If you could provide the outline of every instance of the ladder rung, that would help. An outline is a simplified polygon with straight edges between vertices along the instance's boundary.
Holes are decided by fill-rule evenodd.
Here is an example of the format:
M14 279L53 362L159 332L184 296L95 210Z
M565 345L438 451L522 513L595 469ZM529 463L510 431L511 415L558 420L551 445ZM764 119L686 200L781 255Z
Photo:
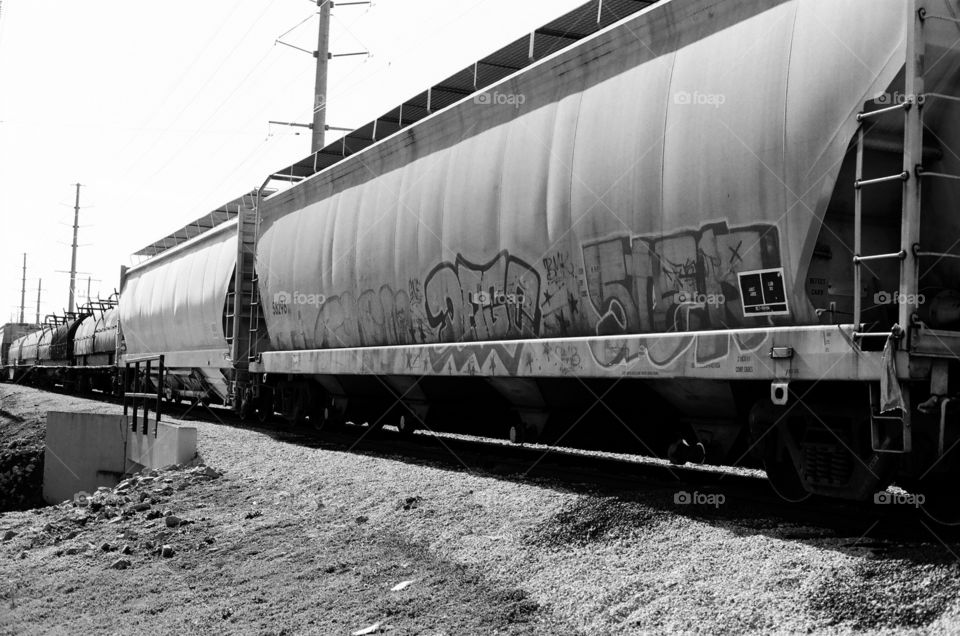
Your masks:
M960 175L949 174L947 173L929 172L921 170L917 172L920 177L929 177L942 178L954 180L960 180Z
M960 19L936 14L928 14L924 13L923 18L925 20L930 19L946 21L951 23L960 24Z
M882 115L891 112L899 110L909 110L912 106L912 100L908 100L903 103L888 107L872 111L866 111L862 112L857 115L857 121L863 121L866 119Z
M918 251L914 253L918 257L930 257L947 258L960 259L960 255L956 254L948 253L934 252L922 251Z
M902 250L898 252L865 256L859 256L855 255L853 258L853 263L858 265L862 262L889 259L895 259L903 260L907 257L906 251Z
M855 332L852 337L857 338L878 337L888 338L891 336L891 332Z
M896 175L892 175L868 180L856 180L854 185L855 189L860 189L867 186L877 185L894 181L907 181L909 178L909 172L904 171Z
M942 99L950 101L960 102L960 97L938 93L925 93L923 97L924 99L931 98Z

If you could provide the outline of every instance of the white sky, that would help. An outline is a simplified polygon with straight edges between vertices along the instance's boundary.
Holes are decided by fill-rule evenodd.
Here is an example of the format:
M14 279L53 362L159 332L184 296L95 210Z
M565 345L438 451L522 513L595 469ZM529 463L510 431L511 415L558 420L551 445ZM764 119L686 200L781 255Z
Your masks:
M33 320L38 277L43 279L42 315L65 309L68 297L69 268L75 182L82 182L77 297L85 297L87 272L93 277L92 295L107 294L119 285L119 266L131 263L129 254L256 186L269 174L309 154L310 130L268 126L268 120L310 122L314 87L314 58L274 42L277 37L317 11L312 0L169 0L161 4L123 0L0 0L0 322L17 319L23 251L28 253L26 320ZM376 0L373 7L335 7L331 27L332 52L371 51L372 58L341 58L330 63L327 124L356 128L477 59L579 5L586 0ZM311 51L316 47L317 21L314 16L283 39Z

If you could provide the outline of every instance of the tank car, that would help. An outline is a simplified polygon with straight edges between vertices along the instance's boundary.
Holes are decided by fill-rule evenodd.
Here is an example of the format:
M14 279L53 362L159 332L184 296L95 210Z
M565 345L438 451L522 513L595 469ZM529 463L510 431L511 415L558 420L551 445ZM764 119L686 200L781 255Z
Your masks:
M0 326L0 381L12 379L13 369L16 360L19 355L19 341L26 335L38 329L38 325L27 323L8 323Z
M476 409L495 396L516 413L510 436L517 441L549 431L559 412L613 403L609 416L655 454L681 461L695 447L709 462L740 464L749 453L762 461L774 485L786 498L812 494L864 499L893 481L944 497L960 468L954 396L960 350L960 55L953 47L960 11L955 0L666 0L356 152L257 206L256 264L269 344L254 356L250 376L283 394L281 408L317 420L373 403L402 427L426 423L431 407L459 398L461 411ZM216 270L220 277L206 320L212 336L229 265ZM466 410L457 387L471 386L479 398Z
M82 391L97 390L103 392L111 392L115 389L116 367L116 359L118 347L118 335L119 313L115 299L105 302L99 302L84 308L86 314L76 331L73 343L72 365L69 371L70 382Z
M8 378L15 382L21 382L30 377L37 364L38 354L38 346L40 338L43 333L43 329L38 329L21 337L11 344L9 355L11 368L9 369Z

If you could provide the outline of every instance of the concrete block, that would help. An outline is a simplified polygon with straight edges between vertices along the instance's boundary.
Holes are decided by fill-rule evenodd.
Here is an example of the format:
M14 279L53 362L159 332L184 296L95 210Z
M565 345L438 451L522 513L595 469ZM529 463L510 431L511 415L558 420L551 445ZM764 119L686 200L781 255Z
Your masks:
M122 478L127 468L126 455L126 443L128 432L125 418L121 415L60 412L50 411L47 416L46 442L43 483L43 498L49 503L57 503L73 498L74 494L82 491L91 493L101 486L114 487Z
M127 458L132 465L129 469L131 473L144 468L157 469L174 464L183 464L195 458L197 454L197 428L160 421L158 430L155 421L150 421L147 434L138 426L138 431L129 433L127 448Z

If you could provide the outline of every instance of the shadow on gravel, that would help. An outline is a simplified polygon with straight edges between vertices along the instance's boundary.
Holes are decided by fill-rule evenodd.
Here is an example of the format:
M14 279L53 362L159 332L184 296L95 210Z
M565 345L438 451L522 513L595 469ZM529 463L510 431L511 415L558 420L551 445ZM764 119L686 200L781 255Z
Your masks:
M544 547L561 547L567 545L584 545L596 542L613 540L628 536L639 528L646 527L660 523L667 517L666 513L655 509L636 501L628 501L618 497L580 497L574 503L536 527L525 539L528 544Z
M812 497L798 504L781 500L763 478L652 463L641 463L519 446L494 445L484 441L417 435L408 440L388 429L362 436L366 429L316 433L295 429L261 429L256 430L281 442L332 451L380 457L462 473L469 472L516 483L531 483L541 488L580 495L576 501L528 533L526 541L530 546L557 547L614 541L680 517L719 527L737 536L764 536L780 541L799 543L852 556L861 564L833 574L809 595L806 608L825 622L867 629L886 627L916 628L931 624L960 596L960 568L954 554L960 554L958 527L939 526L918 508L865 504Z
M454 628L461 633L525 634L530 633L561 634L575 636L577 632L557 621L547 609L530 598L520 589L489 579L468 566L439 559L424 545L412 543L395 536L385 536L380 544L368 548L379 555L378 562L388 571L391 564L415 564L418 571L424 575L411 589L414 593L382 596L371 603L372 616L380 617L384 622L400 623L394 626L402 631L415 625L418 632L445 631ZM332 566L335 570L348 571L348 564L338 563ZM375 583L377 578L372 576L370 583ZM353 565L359 567L363 561Z
M944 551L941 546L919 546L896 550L897 557L890 560L878 559L858 564L847 570L835 572L814 590L808 600L808 607L822 615L830 625L845 624L857 629L901 628L921 628L929 625L953 605L960 594L960 566L952 555Z

